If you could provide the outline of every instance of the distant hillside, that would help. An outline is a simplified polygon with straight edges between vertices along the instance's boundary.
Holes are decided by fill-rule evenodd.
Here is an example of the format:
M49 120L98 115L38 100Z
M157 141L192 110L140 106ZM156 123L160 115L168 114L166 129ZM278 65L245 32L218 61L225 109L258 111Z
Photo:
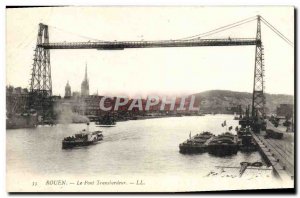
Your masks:
M201 103L200 109L205 112L225 113L229 113L228 108L234 107L238 105L242 105L243 110L248 105L250 105L251 107L252 101L252 93L244 92L239 92L224 90L210 90L212 91L207 91L195 94L197 102L200 99ZM266 111L269 112L275 112L278 105L284 103L293 104L294 97L292 95L276 94L271 94L265 93L266 99Z

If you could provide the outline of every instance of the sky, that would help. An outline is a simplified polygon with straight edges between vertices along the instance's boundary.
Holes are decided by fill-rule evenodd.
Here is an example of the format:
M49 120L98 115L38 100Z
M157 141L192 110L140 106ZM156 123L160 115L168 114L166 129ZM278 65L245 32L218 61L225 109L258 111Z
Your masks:
M107 41L140 40L163 40L178 39L198 34L260 14L290 40L294 41L294 7L263 6L259 7L210 7L200 6L198 7L69 7L6 9L6 85L20 86L29 88L30 76L39 23L49 24L49 32L50 42L86 41L103 40ZM253 86L255 46L231 46L229 47L208 47L131 49L108 51L104 51L92 49L86 50L51 50L52 89L54 95L64 95L65 86L68 80L73 91L80 91L80 86L84 77L85 65L87 64L91 95L97 92L101 95L123 95L133 97L155 94L172 95L192 94L214 89L248 92L252 92ZM275 34L266 26L262 24L262 39L265 51L265 92L275 94L294 94L294 49ZM231 30L211 36L206 38L255 38L256 32L256 22L254 21Z

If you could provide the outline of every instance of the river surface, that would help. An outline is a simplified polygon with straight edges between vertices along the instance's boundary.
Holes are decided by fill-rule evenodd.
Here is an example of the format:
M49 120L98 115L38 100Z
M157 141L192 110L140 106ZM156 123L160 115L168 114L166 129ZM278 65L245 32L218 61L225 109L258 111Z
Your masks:
M86 147L67 150L62 149L61 141L64 137L72 135L78 131L86 128L86 124L59 124L55 126L40 126L34 129L21 129L7 130L7 170L8 174L13 173L18 175L25 172L40 175L62 174L67 175L108 175L112 176L133 175L187 175L193 177L206 177L220 174L220 169L216 166L233 167L238 167L242 161L254 162L263 160L258 152L246 153L239 152L235 155L224 157L216 157L207 153L194 155L180 154L178 145L189 137L190 130L193 136L194 135L203 131L210 131L216 135L225 132L225 127L220 126L222 122L227 121L227 126L237 126L238 121L234 120L232 115L208 115L204 116L173 117L120 122L114 127L98 127L93 123L89 126L89 130L103 130L104 140L100 143ZM221 171L227 174L222 176L230 177L238 174L239 169L235 168L228 168ZM271 177L270 171L252 172L250 177Z

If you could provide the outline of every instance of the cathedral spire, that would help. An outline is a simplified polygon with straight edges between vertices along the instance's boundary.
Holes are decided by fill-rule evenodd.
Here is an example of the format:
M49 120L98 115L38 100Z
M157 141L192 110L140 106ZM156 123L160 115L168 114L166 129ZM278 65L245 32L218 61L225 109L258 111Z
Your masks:
M69 84L69 80L68 80L66 85L65 88L65 98L70 98L71 96L71 86Z
M87 64L86 62L85 75L85 81L87 81L88 80L87 75Z
M81 95L84 96L89 96L89 83L87 73L87 64L86 62L85 73L84 80L82 81L81 86Z

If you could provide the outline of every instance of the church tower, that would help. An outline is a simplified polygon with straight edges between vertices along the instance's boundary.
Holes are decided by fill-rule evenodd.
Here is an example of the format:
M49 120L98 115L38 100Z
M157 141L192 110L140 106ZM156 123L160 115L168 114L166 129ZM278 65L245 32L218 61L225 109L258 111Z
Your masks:
M85 72L85 76L83 82L81 84L81 96L89 96L89 83L87 75L87 66L86 64Z
M65 87L65 96L63 97L68 98L72 97L71 96L71 86L69 85L69 81L68 81Z

